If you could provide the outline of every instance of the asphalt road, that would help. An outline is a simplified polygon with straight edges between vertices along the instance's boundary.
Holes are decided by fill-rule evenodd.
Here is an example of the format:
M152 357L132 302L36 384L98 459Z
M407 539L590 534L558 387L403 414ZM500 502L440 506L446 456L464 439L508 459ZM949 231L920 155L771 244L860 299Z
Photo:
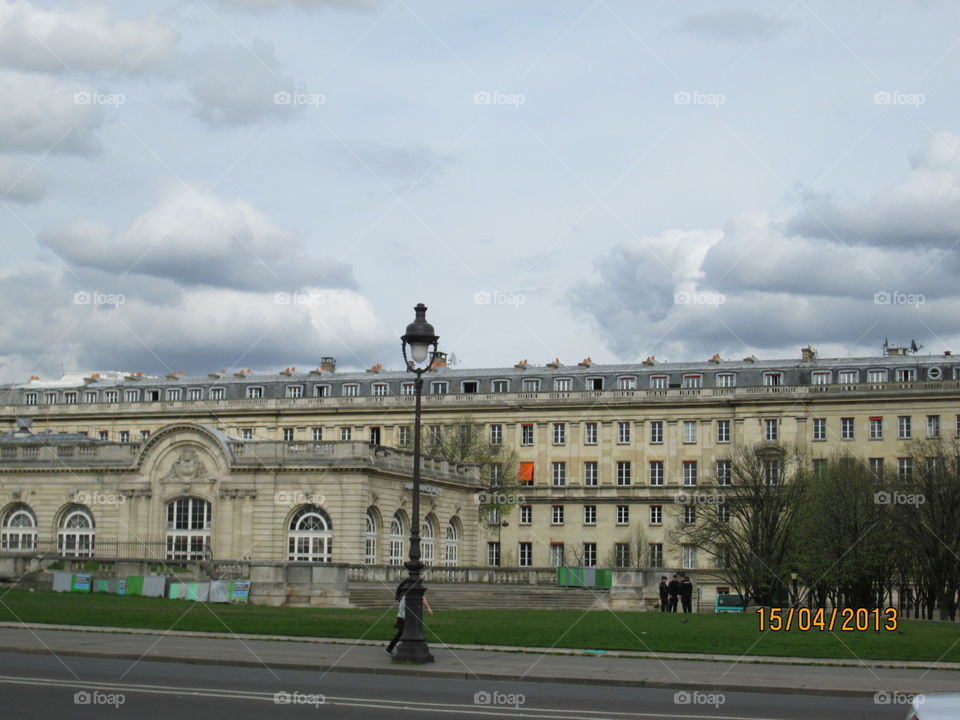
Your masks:
M902 720L906 713L905 706L876 705L872 699L749 693L696 693L677 696L671 690L529 682L510 683L330 672L325 673L156 662L13 653L0 653L0 693L5 707L18 717L57 720L81 718L204 718L295 720L301 718L358 720L372 718L411 720L419 716L476 719L486 717L578 719L739 720Z

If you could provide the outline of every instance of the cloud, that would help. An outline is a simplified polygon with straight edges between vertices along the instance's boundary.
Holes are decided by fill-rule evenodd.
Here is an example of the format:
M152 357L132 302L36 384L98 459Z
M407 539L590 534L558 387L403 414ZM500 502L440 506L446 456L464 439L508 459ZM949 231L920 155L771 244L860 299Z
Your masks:
M152 19L134 21L115 19L108 8L91 5L75 10L43 10L20 0L0 0L0 66L21 70L55 73L75 73L89 71L112 71L122 74L152 67L173 58L176 36Z
M404 145L391 145L371 142L359 143L348 143L349 148L338 142L330 142L325 145L333 163L340 172L365 180L382 181L392 185L399 191L407 190L415 181L418 187L423 187L442 174L445 168L453 164L453 157L441 156L428 146L415 143Z
M0 71L0 131L0 152L44 152L82 154L92 154L99 151L101 145L95 134L103 123L104 107L87 101L92 91L86 86L62 83L46 75L29 75L12 71Z
M309 10L316 9L341 9L367 11L372 9L380 4L380 0L219 0L224 4L250 10L269 10L287 7L292 7Z
M23 204L37 203L45 197L47 188L45 178L40 171L28 163L0 157L0 200L11 200Z
M353 286L352 272L349 266L314 257L307 252L299 235L292 230L281 228L246 202L196 194L188 190L179 190L137 218L123 232L115 233L105 225L87 220L75 220L46 229L39 234L39 241L72 266L95 269L116 275L141 275L170 280L181 286L205 286L253 291L292 291L322 280L329 287Z
M736 43L751 43L772 38L782 33L791 23L782 19L750 11L717 11L688 16L681 21L676 28L677 31L709 40L718 40Z

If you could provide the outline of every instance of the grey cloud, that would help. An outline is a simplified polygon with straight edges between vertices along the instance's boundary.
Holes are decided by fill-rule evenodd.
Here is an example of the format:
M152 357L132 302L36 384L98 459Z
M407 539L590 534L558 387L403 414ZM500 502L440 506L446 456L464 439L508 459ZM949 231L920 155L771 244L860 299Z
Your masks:
M334 166L342 173L364 180L382 181L399 190L406 190L415 181L420 188L427 185L442 174L444 170L454 162L452 156L441 156L431 148L421 144L391 145L367 142L361 143L348 143L348 148L338 142L327 142L324 146Z
M28 204L38 202L44 198L47 190L46 179L40 171L28 163L0 157L0 200L11 200L23 204Z
M303 9L342 9L364 11L370 10L381 4L381 0L219 0L223 4L250 10L269 10L287 7L293 7Z
M791 22L784 19L749 11L718 11L687 16L676 26L677 31L712 40L719 40L738 43L749 43L761 40L771 39L785 31Z

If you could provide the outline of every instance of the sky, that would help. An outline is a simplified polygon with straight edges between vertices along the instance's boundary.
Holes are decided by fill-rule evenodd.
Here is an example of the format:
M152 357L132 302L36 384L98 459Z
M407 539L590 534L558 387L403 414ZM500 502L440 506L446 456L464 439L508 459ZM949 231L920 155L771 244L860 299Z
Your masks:
M580 362L697 361L712 357L796 358L807 343L828 357L878 355L884 342L923 345L923 352L960 351L960 254L960 21L960 7L950 0L701 2L549 1L458 3L406 0L154 0L149 3L0 1L0 339L0 383L101 370L204 374L222 369L309 370L330 354L341 368L401 367L399 337L422 301L445 349L465 367Z

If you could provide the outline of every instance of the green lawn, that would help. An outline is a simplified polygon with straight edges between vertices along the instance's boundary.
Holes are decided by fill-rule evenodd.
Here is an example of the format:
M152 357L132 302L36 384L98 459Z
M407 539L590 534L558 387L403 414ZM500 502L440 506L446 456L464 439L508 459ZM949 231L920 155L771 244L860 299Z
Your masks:
M883 660L914 660L960 662L960 623L904 621L896 632L759 632L756 615L693 615L628 612L519 610L447 610L427 618L428 638L433 643L477 643L513 646L635 650ZM0 595L0 620L67 624L346 638L387 639L392 636L393 611L285 608L244 605L198 604L187 601L99 594L65 594L13 590Z

